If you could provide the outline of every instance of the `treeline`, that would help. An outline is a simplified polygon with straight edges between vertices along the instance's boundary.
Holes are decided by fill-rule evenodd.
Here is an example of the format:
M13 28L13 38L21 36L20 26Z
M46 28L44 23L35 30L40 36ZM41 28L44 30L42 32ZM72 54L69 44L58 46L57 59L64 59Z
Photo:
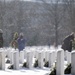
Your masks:
M31 45L29 46L37 45L35 46L40 45L48 45L48 43L53 44L55 43L56 36L55 34L56 30L55 32L55 27L54 23L51 23L53 20L54 19L53 16L51 18L50 14L51 10L54 10L50 7L52 6L49 4L34 2L30 2L15 0L6 2L8 1L5 0L4 1L0 1L0 28L3 29L4 45L5 46L9 46L15 32L19 32L17 33L23 32L24 34L25 39L26 37L26 45ZM58 29L57 27L58 33L58 44L61 44L64 37L72 32L72 27L74 28L71 24L70 26L68 19L65 18L68 18L68 11L64 11L67 13L64 14L65 16L61 21L59 24ZM59 9L60 9L64 6L61 4L59 4ZM59 15L61 15L60 11L63 11L64 9L63 10L59 10ZM49 10L46 8L47 6L49 9Z

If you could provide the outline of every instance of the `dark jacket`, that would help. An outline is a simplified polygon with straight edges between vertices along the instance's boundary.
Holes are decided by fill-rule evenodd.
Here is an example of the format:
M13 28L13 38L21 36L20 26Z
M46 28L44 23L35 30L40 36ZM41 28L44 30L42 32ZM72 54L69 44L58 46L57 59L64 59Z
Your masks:
M19 51L22 51L25 47L25 39L23 38L18 38L17 43L18 43L18 47Z
M64 40L61 48L65 50L63 51L68 50L70 53L72 50L72 42L74 39L74 35L71 35L67 36Z

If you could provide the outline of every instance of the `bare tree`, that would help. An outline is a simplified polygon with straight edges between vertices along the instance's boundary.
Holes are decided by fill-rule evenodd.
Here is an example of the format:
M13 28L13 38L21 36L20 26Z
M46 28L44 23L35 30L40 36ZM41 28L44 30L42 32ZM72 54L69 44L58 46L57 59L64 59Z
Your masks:
M36 45L34 44L39 45L47 45L49 41L50 42L51 42L52 45L54 41L56 44L56 48L59 42L60 44L59 40L61 39L62 40L62 38L60 37L63 37L58 35L60 35L61 28L64 32L65 33L64 29L62 27L62 23L64 24L63 22L64 14L66 10L66 6L68 9L67 13L68 12L69 14L68 15L67 17L65 16L67 18L70 18L70 14L69 16L70 13L69 10L68 4L63 3L65 2L62 3L58 0L48 0L50 1L46 0L42 0L38 2L39 1L35 2L25 2L24 0L24 2L21 0L14 0L6 2L8 0L2 0L2 2L0 2L0 28L3 28L4 30L4 36L6 44L6 45L9 44L10 40L12 40L12 38L15 31L16 33L16 31L20 33L22 30L23 32L24 33L26 38L28 39L28 43L32 43L33 46L33 44Z
M59 31L59 30L61 27L61 25L60 24L64 17L65 11L66 11L66 7L63 6L63 3L61 3L61 0L51 0L48 2L45 0L41 0L45 5L45 10L46 8L48 12L49 10L49 16L51 17L50 20L51 24L54 26L55 34L55 45L57 48L58 44L58 38L59 36L58 37Z
M66 15L68 23L68 27L71 28L72 31L75 32L75 0L63 0L64 5L67 7L67 15L68 13L67 17Z
M0 28L3 29L4 21L5 12L6 8L6 4L5 0L1 1L0 2Z
M22 32L23 22L23 13L24 15L23 8L23 0L20 1L20 0L18 2L18 11L16 15L17 15L17 20L18 18L17 22L18 28L19 33Z

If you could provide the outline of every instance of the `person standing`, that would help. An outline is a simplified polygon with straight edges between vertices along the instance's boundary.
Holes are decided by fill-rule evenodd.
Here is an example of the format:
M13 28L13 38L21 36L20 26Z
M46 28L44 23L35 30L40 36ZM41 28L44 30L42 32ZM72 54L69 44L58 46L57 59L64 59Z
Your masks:
M24 34L22 33L20 33L20 35L17 41L18 45L19 52L23 50L25 47L25 43Z
M1 28L0 31L0 48L3 48L3 32Z
M72 51L72 42L74 39L74 33L72 32L71 34L66 37L63 41L63 43L61 47L64 51L67 50L70 52Z
M16 49L17 48L17 44L18 34L16 31L14 34L13 40L11 42L11 46Z

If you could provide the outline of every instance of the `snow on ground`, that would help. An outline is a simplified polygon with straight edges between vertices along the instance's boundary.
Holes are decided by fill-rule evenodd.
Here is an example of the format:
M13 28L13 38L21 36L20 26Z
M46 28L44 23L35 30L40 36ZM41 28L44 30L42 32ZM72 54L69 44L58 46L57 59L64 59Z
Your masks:
M44 75L50 72L50 69L48 68L42 68L44 69L36 68L29 69L25 68L21 68L18 70L13 70L5 69L5 71L0 71L0 73L4 75L4 74L11 75L17 75L15 74L20 75Z
M67 75L72 75L70 74L64 74Z

